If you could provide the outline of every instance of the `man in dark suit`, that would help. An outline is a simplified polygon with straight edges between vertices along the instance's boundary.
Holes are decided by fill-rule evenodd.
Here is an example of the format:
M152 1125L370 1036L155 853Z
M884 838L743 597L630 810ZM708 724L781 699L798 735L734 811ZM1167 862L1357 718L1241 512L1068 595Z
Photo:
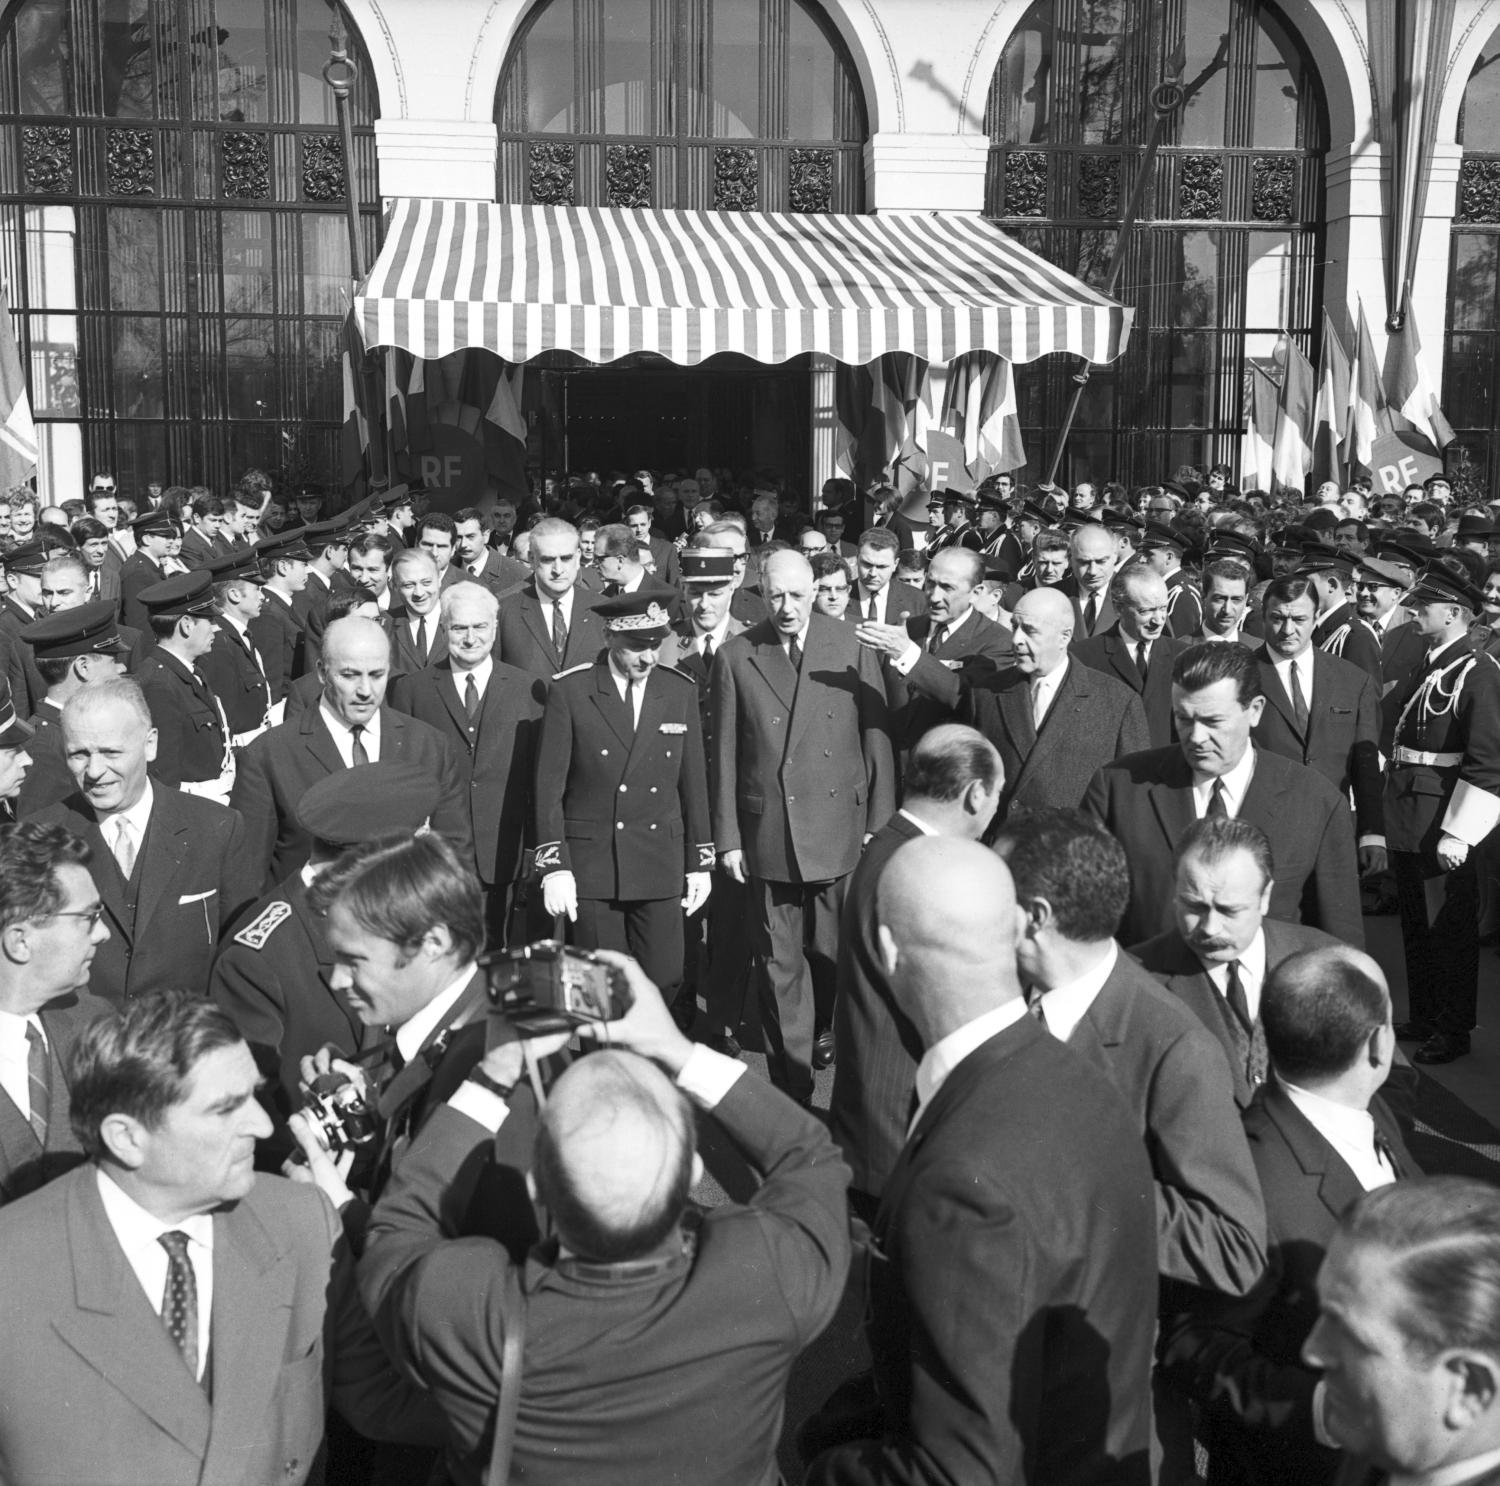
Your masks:
M649 548L654 566L656 579L674 588L680 577L676 549L672 541L652 533L653 510L650 506L637 504L629 507L624 514L624 523L637 543Z
M1164 581L1151 568L1135 562L1116 575L1110 584L1110 597L1120 619L1110 631L1074 642L1071 653L1079 661L1102 674L1118 678L1140 697L1149 729L1150 747L1164 747L1174 741L1171 712L1171 672L1173 659L1188 643L1167 636L1168 594Z
M1095 771L1118 758L1146 747L1150 738L1140 699L1123 682L1093 670L1069 656L1075 615L1067 597L1042 587L1028 592L1016 604L1012 637L1016 664L968 691L959 716L977 728L1000 751L1006 781L998 818L1050 808L1078 806Z
M569 937L585 949L605 948L632 954L672 1005L683 974L683 912L696 913L709 897L714 854L697 692L686 676L657 666L660 645L668 633L668 613L651 590L601 600L595 611L605 623L608 652L597 661L557 676L548 693L536 751L535 806L536 869L547 914L573 922Z
M121 569L121 620L132 628L145 631L148 627L148 615L138 600L141 590L160 582L166 576L165 557L179 530L168 512L160 508L139 515L131 524L131 531L136 543L135 551L125 561Z
M885 688L876 656L845 623L812 613L813 575L808 562L795 552L775 552L765 565L764 582L771 618L728 643L716 659L712 682L715 763L712 769L714 839L726 871L738 881L750 881L755 917L755 961L773 1082L802 1101L811 1098L816 1022L830 1028L842 882L854 868L865 839L887 821L895 803L895 783Z
M187 525L183 533L179 557L190 572L204 569L213 558L224 555L227 549L220 536L220 525L224 515L224 503L210 494L201 494L194 497L183 509L181 513Z
M483 518L475 508L465 508L454 513L457 547L455 566L459 578L467 577L489 589L497 598L526 581L531 575L527 565L487 546Z
M601 620L591 611L593 597L579 585L580 552L578 531L567 522L551 517L540 520L530 533L531 581L502 600L499 615L498 658L538 678L549 679L563 670L594 661L606 644Z
M860 535L856 558L856 579L844 618L855 623L874 622L899 627L925 612L928 602L919 589L895 580L900 549L896 536L885 528L874 528Z
M1089 521L1078 527L1069 541L1069 576L1063 588L1072 599L1075 613L1074 636L1081 641L1108 632L1116 623L1118 616L1110 593L1111 581L1118 565L1119 547L1115 536L1100 523Z
M1268 702L1252 733L1256 745L1317 770L1345 797L1353 790L1359 866L1363 874L1385 870L1385 857L1377 686L1362 669L1312 644L1317 599L1308 578L1298 575L1270 582L1262 599L1264 647L1259 656L1262 686Z
M1003 771L996 750L974 730L953 723L932 729L916 742L907 761L902 806L870 840L848 882L842 911L834 1019L838 1054L830 1108L830 1129L852 1171L850 1204L857 1217L871 1224L885 1184L905 1142L916 1073L923 1051L916 1027L896 1003L881 960L876 913L877 889L886 863L905 842L930 834L978 841L989 829L1003 788Z
M146 702L134 681L123 678L96 682L80 690L64 708L62 726L66 757L77 792L37 813L36 820L64 825L91 847L89 867L104 906L109 938L98 947L91 966L90 985L94 994L116 1004L163 985L204 988L221 936L258 891L258 866L248 858L245 826L238 812L151 781L147 769L155 751L155 734Z
M498 1046L419 1134L374 1215L360 1281L385 1344L431 1391L451 1431L449 1469L461 1481L505 1476L490 1469L497 1399L516 1368L527 1380L513 1426L514 1479L601 1483L688 1481L710 1476L744 1483L773 1481L788 1378L795 1358L829 1323L843 1294L850 1253L844 1192L848 1174L819 1122L740 1065L686 1040L640 968L624 962L635 1005L606 1029L611 1047L575 1062L552 1084L532 1169L536 1190L553 1217L554 1236L530 1254L507 1256L471 1240L458 1242L441 1213L462 1209L491 1150L512 1141L528 1088L518 1044ZM744 1156L756 1182L752 1196L698 1213L685 1200L695 1155L694 1108ZM517 1354L516 1284L524 1265L527 1325ZM567 1399L564 1429L544 1402L548 1396Z
M431 726L384 706L390 666L389 637L375 621L351 616L334 622L326 631L319 669L324 688L318 706L266 732L241 752L232 802L245 818L247 866L258 889L281 880L307 860L311 843L296 819L296 805L311 783L341 769L376 760L416 763L440 781L439 803L432 815L432 828L447 835L464 855L472 852L468 803L452 745Z
M441 621L440 604L443 586L438 568L426 552L413 548L397 554L392 565L391 583L393 602L386 623L391 639L392 675L412 674L447 658L447 641Z
M1355 605L1360 618L1371 628L1380 642L1381 753L1388 758L1400 709L1396 704L1397 693L1404 693L1404 682L1426 659L1426 643L1413 621L1410 610L1401 602L1415 580L1416 569L1403 560L1398 560L1383 552L1379 558L1363 558L1355 571Z
M289 689L304 669L304 627L295 614L295 599L306 587L311 554L298 529L266 539L256 545L265 576L262 583L263 603L259 616L249 624L248 632L265 666L273 706L284 703Z
M1376 688L1381 684L1380 639L1359 615L1353 601L1355 559L1317 543L1308 548L1297 574L1309 578L1316 600L1317 616L1311 642L1329 654L1358 666L1368 674Z
M1267 1059L1259 1012L1262 986L1283 958L1305 950L1332 947L1338 942L1319 930L1266 917L1274 888L1271 848L1264 832L1247 820L1213 817L1195 823L1186 830L1178 849L1171 903L1174 927L1134 947L1130 953L1218 1037L1233 1075L1236 1102L1244 1110L1266 1077Z
M1168 632L1175 638L1187 638L1199 633L1203 623L1203 601L1181 564L1190 544L1189 539L1175 527L1165 522L1148 520L1140 544L1142 555L1167 584L1169 595Z
M338 516L302 527L299 533L311 556L307 571L307 583L294 600L293 612L305 633L320 632L325 626L329 603L338 593L350 591L354 585L347 572L347 561L351 539L348 512ZM307 666L315 663L317 654L311 653L304 659Z
M108 937L98 893L87 867L89 847L62 827L27 823L0 827L0 1207L25 1195L85 1159L69 1120L68 1050L90 1016L109 1009L87 995L89 968L98 944Z
M1298 953L1284 960L1267 979L1260 1006L1272 1073L1245 1115L1245 1126L1266 1206L1270 1238L1268 1271L1247 1299L1204 1306L1167 1339L1162 1350L1162 1373L1203 1410L1212 1486L1254 1486L1270 1480L1325 1486L1335 1477L1339 1457L1319 1441L1321 1402L1318 1375L1302 1361L1301 1350L1317 1318L1315 1279L1343 1211L1363 1192L1421 1174L1405 1147L1394 1116L1378 1092L1390 1071L1395 1045L1384 975L1367 955L1339 946Z
M505 946L515 897L525 873L524 851L530 835L531 783L535 774L537 741L547 692L547 683L494 658L498 605L491 590L479 583L459 583L442 594L440 609L447 656L420 670L396 677L390 688L390 706L425 723L449 739L459 763L474 845L476 872L485 889L488 942L491 949Z
M868 1307L873 1374L843 1387L804 1432L803 1449L816 1455L806 1479L813 1486L932 1481L1045 1481L1063 1486L1102 1481L1144 1483L1149 1480L1150 1384L1157 1284L1157 1220L1150 1168L1134 1117L1109 1078L1027 1016L1015 966L1017 911L1008 872L997 856L974 842L926 838L904 844L886 865L876 897L883 966L897 1003L917 1028L923 1044L911 1133L886 1187L874 1228Z
M259 1071L232 1023L195 989L160 992L85 1029L73 1045L71 1114L90 1161L0 1211L0 1245L28 1259L0 1273L0 1456L7 1481L42 1483L116 1482L179 1486L215 1479L234 1486L299 1485L321 1464L326 1407L378 1437L436 1443L438 1431L424 1397L396 1376L359 1304L337 1214L323 1192L253 1170L253 1141L270 1125L254 1097ZM58 1419L59 1396L81 1411L88 1428Z
M860 641L884 656L894 740L904 754L925 731L956 716L965 688L984 683L1014 661L1009 627L986 617L973 606L974 590L984 579L984 564L978 553L964 547L950 547L933 557L926 575L927 612L901 625L861 622L857 631Z
M242 749L271 724L271 694L263 658L250 634L250 626L260 613L264 600L260 584L261 573L254 548L242 548L210 562L207 569L213 584L216 631L209 651L198 659L198 668L222 707L233 746Z
M1320 773L1251 745L1251 733L1266 705L1255 656L1244 646L1209 642L1183 651L1174 662L1173 709L1179 744L1132 755L1101 768L1088 787L1083 806L1120 839L1132 864L1132 895L1120 936L1123 943L1139 942L1171 927L1174 853L1187 828L1206 815L1230 815L1258 825L1269 838L1276 871L1269 911L1273 917L1314 926L1359 947L1364 942L1354 841L1347 803Z

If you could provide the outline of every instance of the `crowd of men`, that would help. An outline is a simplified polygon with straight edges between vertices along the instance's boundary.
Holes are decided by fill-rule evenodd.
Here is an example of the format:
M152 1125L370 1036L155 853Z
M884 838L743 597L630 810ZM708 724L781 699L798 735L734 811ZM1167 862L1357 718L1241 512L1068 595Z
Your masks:
M1480 942L1500 925L1490 852L1500 807L1500 507L1455 511L1443 481L1378 501L1358 486L1295 502L1235 491L1220 468L1143 489L1017 490L1009 476L926 501L831 479L812 518L772 482L634 476L443 513L403 486L328 516L316 491L279 503L259 476L219 496L153 487L128 509L107 476L74 509L5 507L0 661L0 1479L14 1486L334 1482L775 1483L791 1369L852 1295L865 1314L870 1367L842 1380L796 1432L802 1479L815 1484L1023 1482L1223 1485L1500 1481L1500 1190L1417 1167L1407 1144L1420 1065L1465 1057L1476 1018ZM1363 923L1399 913L1410 1011L1400 1024ZM706 1158L724 1201L699 1205Z

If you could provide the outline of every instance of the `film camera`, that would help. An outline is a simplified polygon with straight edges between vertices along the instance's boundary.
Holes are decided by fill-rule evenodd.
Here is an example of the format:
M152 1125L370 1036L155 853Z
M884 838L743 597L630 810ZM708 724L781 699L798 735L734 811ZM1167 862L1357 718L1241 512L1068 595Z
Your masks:
M303 1085L306 1101L302 1110L328 1149L335 1157L344 1151L356 1149L371 1142L378 1132L376 1115L367 1102L361 1085L340 1072L328 1072Z
M590 952L573 949L556 940L546 939L486 959L491 1013L505 1019L521 1037L548 1035L583 1025L614 1021L628 1013L634 999L623 975Z

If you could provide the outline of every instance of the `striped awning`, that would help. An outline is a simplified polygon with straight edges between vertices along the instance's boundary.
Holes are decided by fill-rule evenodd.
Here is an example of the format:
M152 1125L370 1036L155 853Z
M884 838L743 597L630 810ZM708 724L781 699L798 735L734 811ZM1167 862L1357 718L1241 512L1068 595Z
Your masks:
M1070 352L1100 363L1115 359L1124 347L1133 312L1089 288L974 215L945 213L868 216L794 215L531 206L405 198L394 203L380 256L355 297L354 316L367 348L398 347L430 360L464 348L484 348L514 363L560 348L599 364L636 352L654 352L678 364L694 365L719 352L735 352L769 364L814 351L860 366L886 353L904 351L936 364L981 349L1024 363L1053 352Z

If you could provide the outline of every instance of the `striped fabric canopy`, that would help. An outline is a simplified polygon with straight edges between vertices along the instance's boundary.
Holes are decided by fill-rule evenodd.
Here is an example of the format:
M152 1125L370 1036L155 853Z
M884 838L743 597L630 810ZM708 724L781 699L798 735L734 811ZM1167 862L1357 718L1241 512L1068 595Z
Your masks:
M719 352L737 352L767 364L815 351L858 366L897 350L937 363L980 349L1023 363L1059 350L1106 363L1123 350L1133 313L1019 245L981 217L959 214L859 216L759 214L510 205L406 198L393 206L382 251L355 299L354 316L367 348L397 346L428 360L477 346L516 363L557 348L602 364L634 352L655 352L678 364L694 365Z

